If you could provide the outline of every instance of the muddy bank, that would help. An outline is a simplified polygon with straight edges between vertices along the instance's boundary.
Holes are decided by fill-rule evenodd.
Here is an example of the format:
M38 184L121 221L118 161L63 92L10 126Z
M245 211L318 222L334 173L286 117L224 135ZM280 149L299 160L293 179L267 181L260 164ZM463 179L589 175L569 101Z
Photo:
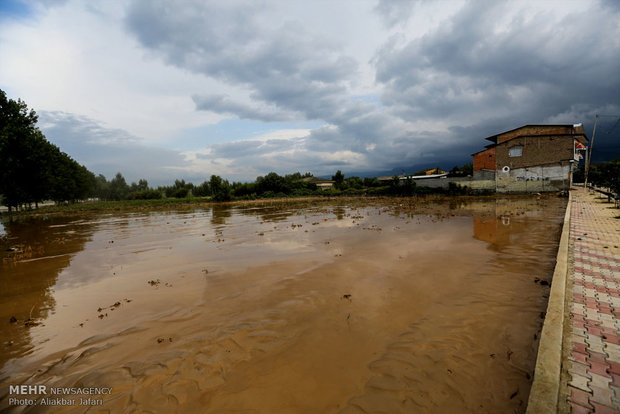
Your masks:
M196 210L62 218L6 224L7 235L0 272L0 347L0 409L8 408L9 385L25 383L59 387L112 387L112 393L101 397L104 409L179 412L437 412L524 412L535 362L538 335L547 299L565 201L557 198L489 199L481 201L455 199L428 203L409 200L354 201L342 200L320 205L287 203L265 205L216 206ZM11 406L11 411L56 411L60 408ZM87 406L68 406L59 411L82 412Z

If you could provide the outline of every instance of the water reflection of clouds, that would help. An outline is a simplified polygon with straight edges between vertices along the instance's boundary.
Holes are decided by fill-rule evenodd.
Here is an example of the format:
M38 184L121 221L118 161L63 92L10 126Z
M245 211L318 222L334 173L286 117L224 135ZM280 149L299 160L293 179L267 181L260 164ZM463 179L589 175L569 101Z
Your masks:
M289 239L285 240L267 240L261 244L272 249L280 251L311 251L315 250L312 246L310 240L306 238L305 242L298 239Z
M365 220L355 220L348 218L342 218L344 219L335 220L331 219L320 223L321 228L322 227L335 228L348 228L356 226L359 223L361 223Z
M0 367L13 358L17 358L31 351L36 342L33 338L39 327L25 328L24 323L30 317L37 323L44 321L56 311L57 304L54 291L60 274L71 266L73 256L83 249L93 232L93 226L87 224L81 225L71 224L71 219L60 217L53 218L20 220L6 223L5 232L17 250L14 256L6 256L0 263L0 271L3 287L0 291L0 303L7 306L0 306L0 319L5 321L14 316L18 322L13 324L0 324L0 337L12 344L6 353L0 355Z

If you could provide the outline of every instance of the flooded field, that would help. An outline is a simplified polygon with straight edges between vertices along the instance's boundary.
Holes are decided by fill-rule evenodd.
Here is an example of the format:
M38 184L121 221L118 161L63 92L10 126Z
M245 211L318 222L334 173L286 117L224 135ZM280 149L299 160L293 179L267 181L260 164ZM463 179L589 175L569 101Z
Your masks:
M77 412L107 410L114 412L303 413L525 413L566 200L557 197L518 198L345 200L207 206L185 210L66 217L50 216L14 222L4 221L0 270L0 412ZM18 384L44 385L48 387L111 387L111 394L95 395L87 405L42 406L40 394L38 406L9 405L11 387Z

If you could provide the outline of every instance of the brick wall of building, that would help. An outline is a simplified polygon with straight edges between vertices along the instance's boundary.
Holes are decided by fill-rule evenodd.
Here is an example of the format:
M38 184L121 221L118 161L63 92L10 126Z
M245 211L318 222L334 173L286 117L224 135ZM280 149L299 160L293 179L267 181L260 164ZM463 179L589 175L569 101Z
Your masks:
M574 137L570 135L562 136L547 136L525 137L518 137L498 145L495 147L496 169L501 170L505 165L511 169L520 168L572 160L574 156ZM522 155L518 157L509 157L510 148L521 145L522 149Z
M490 170L495 170L496 166L495 153L495 147L488 149L484 151L479 152L473 155L473 171Z

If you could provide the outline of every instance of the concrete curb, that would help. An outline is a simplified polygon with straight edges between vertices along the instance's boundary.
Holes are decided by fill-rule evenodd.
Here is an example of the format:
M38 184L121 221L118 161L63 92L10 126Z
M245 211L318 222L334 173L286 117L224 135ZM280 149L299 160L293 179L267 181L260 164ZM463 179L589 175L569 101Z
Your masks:
M570 192L559 246L546 315L541 334L533 382L530 392L527 410L527 414L556 414L558 410L562 357L563 327L565 308L565 294L567 281L569 240L571 213L572 196Z

